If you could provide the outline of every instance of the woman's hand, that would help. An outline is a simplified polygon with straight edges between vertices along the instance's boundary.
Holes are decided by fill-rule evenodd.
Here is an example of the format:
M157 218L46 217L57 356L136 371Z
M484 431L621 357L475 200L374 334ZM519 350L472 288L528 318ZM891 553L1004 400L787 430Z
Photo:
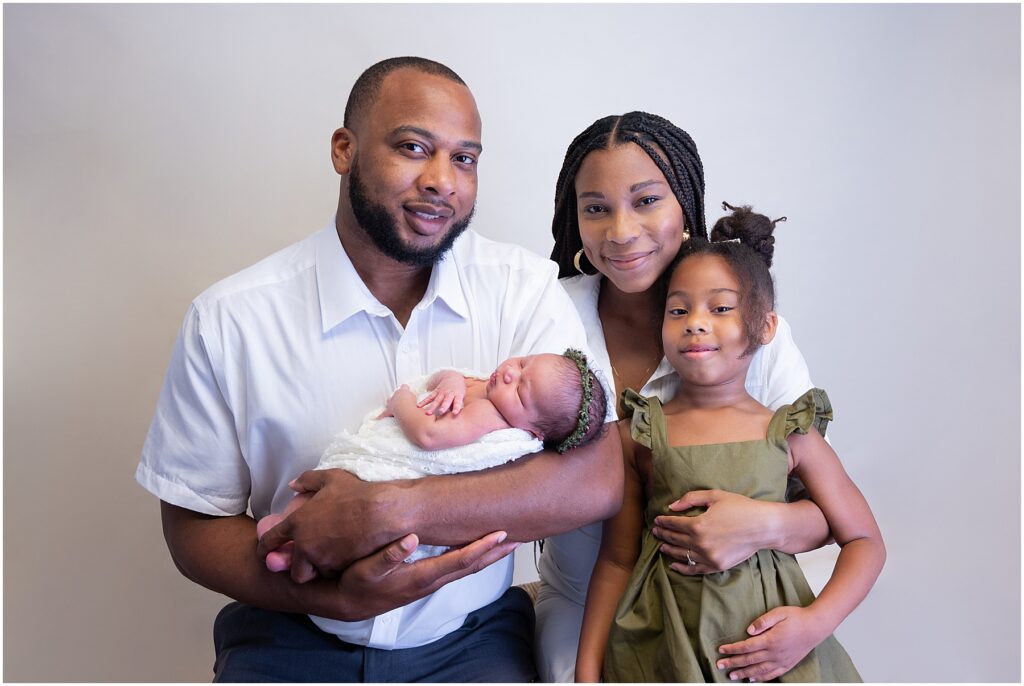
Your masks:
M431 415L435 414L442 415L451 410L453 415L458 415L464 407L464 401L467 391L466 381L463 375L453 371L447 370L438 373L431 381L434 382L431 392L420 401L416 406L423 408L426 414Z
M726 570L749 558L760 549L771 548L776 535L779 510L784 504L753 500L744 496L720 490L691 491L669 506L671 510L681 512L696 507L705 507L706 511L695 516L680 516L663 515L656 518L652 534L664 542L660 552L675 560L670 568L687 575L704 574Z
M746 630L752 637L742 641L720 646L719 652L730 657L719 659L716 664L720 670L734 670L728 673L730 680L748 679L752 681L765 682L777 678L791 669L831 633L831 629L818 619L812 608L782 606L771 610L755 620Z

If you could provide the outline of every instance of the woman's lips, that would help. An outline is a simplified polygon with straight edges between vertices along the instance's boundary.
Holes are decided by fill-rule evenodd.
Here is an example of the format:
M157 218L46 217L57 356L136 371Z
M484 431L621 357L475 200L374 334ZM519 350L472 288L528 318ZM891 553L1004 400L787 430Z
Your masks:
M653 250L640 253L634 253L623 255L606 255L603 259L615 268L621 270L626 271L638 268L642 266L646 263L648 257L653 254Z

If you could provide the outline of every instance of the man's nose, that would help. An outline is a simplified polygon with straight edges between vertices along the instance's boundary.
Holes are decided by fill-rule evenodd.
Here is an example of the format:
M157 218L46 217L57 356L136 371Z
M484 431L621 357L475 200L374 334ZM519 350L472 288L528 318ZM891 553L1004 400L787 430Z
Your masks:
M455 187L456 177L452 162L446 155L434 155L427 161L419 180L420 189L427 193L447 198L455 194Z

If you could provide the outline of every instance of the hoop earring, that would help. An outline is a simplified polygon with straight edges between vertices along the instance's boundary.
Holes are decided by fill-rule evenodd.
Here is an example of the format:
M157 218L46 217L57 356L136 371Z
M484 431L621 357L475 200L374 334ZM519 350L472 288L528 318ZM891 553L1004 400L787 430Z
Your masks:
M583 269L581 265L581 260L584 255L584 249L581 248L575 255L573 260L573 264L575 268L580 274L585 275L587 274Z

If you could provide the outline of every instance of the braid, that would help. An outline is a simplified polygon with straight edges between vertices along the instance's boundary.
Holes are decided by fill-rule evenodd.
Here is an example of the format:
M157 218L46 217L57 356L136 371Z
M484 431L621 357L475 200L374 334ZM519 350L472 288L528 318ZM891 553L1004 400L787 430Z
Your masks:
M572 259L582 247L578 224L575 188L575 177L584 158L593 150L606 149L625 143L634 143L644 150L663 173L673 193L683 209L687 227L693 237L707 237L704 213L704 185L703 166L695 144L689 134L662 117L644 112L635 111L619 116L609 116L598 120L576 137L569 146L556 183L555 204L552 231L555 242L550 258L559 265L559 278L576 274Z

